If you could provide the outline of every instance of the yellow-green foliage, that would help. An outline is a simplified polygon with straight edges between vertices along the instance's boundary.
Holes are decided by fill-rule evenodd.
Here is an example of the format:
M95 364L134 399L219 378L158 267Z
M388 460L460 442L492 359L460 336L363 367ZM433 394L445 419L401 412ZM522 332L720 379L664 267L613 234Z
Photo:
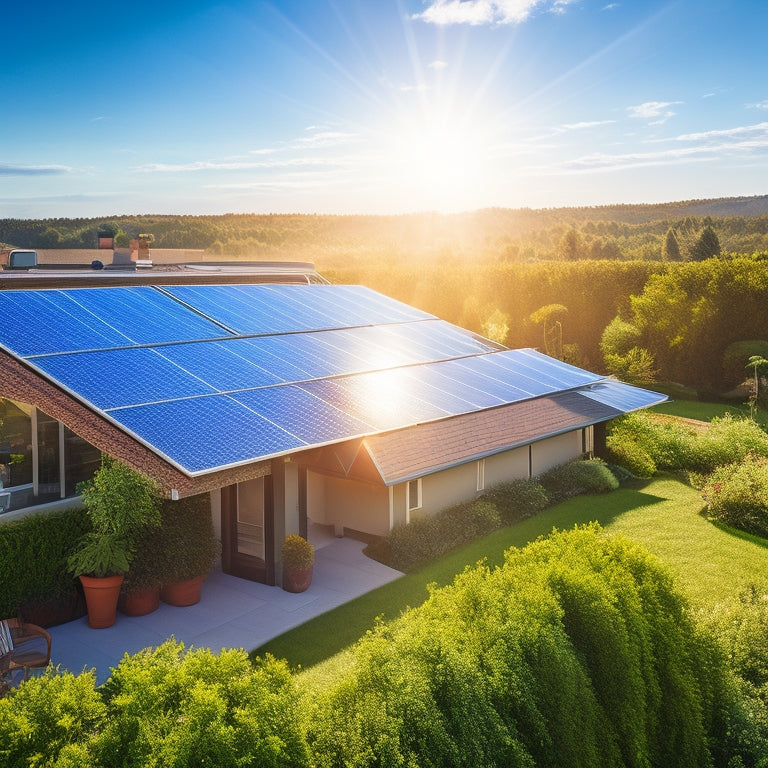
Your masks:
M641 548L623 538L602 536L596 527L552 535L521 550L510 550L503 567L492 571L481 565L460 575L451 587L433 591L427 603L391 624L379 627L357 646L348 674L317 703L308 733L319 766L601 766L687 766L726 765L731 757L751 748L733 735L748 727L723 656L695 625L665 570Z

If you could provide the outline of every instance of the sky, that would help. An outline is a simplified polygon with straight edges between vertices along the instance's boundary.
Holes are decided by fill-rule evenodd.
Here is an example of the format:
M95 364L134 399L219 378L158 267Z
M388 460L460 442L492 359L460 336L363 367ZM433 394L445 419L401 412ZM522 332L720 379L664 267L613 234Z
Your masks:
M530 208L659 202L768 194L768 2L757 0L291 0L285 2L176 0L18 1L4 9L0 81L0 218L104 217L125 214L315 213L322 214L395 214L428 211L449 213L491 207Z

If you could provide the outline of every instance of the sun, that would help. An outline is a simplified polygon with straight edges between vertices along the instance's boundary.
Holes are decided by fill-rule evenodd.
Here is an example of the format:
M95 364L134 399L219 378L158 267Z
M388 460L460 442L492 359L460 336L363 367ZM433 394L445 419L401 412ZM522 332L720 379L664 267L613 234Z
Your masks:
M399 112L391 122L383 138L381 171L386 183L404 204L413 209L452 212L477 208L486 195L491 176L490 152L492 148L488 138L490 122L470 118L455 107L427 108L422 107Z

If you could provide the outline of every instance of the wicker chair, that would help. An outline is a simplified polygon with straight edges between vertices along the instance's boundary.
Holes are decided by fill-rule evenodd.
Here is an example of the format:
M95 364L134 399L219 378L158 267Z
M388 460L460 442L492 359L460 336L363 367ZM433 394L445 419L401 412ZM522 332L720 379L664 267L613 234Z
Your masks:
M51 635L43 628L13 617L2 622L9 631L13 647L4 653L0 655L0 678L5 679L7 684L14 685L18 678L18 671L23 670L23 680L27 679L31 668L45 667L50 663L51 647Z

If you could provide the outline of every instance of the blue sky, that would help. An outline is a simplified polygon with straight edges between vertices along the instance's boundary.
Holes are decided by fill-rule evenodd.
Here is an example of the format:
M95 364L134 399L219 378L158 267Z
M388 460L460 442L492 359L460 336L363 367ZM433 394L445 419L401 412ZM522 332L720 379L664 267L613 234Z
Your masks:
M587 0L294 0L287 2L168 0L32 2L5 8L0 88L0 218L106 216L127 213L404 213L429 210L455 212L494 206L531 208L648 202L768 193L768 4L763 0L621 0L614 2Z

